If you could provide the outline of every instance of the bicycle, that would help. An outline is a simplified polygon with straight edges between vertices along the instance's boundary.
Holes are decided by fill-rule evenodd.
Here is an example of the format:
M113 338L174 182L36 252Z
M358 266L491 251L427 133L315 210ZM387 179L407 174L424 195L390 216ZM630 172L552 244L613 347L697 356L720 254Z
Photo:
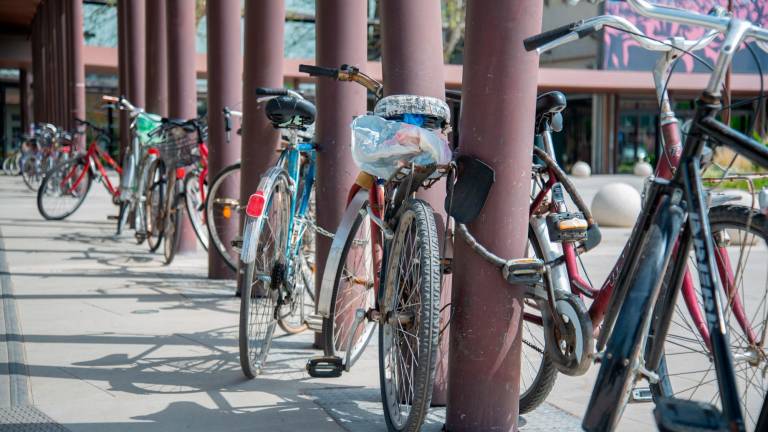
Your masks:
M21 164L21 160L22 156L21 145L16 150L14 150L3 160L2 167L3 173L8 176L12 176L20 174ZM21 140L26 142L26 137L22 137Z
M325 356L311 359L306 367L312 377L334 377L350 370L372 338L375 327L379 327L379 372L385 420L389 431L418 430L423 423L431 400L439 338L439 306L442 272L437 236L437 226L432 208L424 201L415 198L416 191L423 187L431 187L445 172L442 160L424 159L420 152L414 159L393 155L385 159L372 155L373 160L389 167L379 171L368 165L369 170L361 172L348 194L348 206L336 231L324 271L316 310L323 320ZM310 75L356 82L372 92L377 100L373 116L358 117L353 124L353 135L374 124L372 119L378 118L401 131L415 130L439 140L449 153L447 139L442 134L450 123L450 111L444 101L435 98L407 95L383 96L383 85L353 67L329 68L301 65L299 70Z
M282 88L257 88L256 93L260 101L266 101L265 113L273 126L289 137L287 141L281 141L280 155L276 164L263 174L256 191L249 198L245 208L240 269L238 274L241 300L239 319L239 351L241 368L246 377L255 378L264 368L276 327L280 326L286 333L295 334L307 329L306 315L314 306L314 275L307 256L307 241L305 236L313 225L309 209L315 178L316 145L311 141L312 135L306 131L314 122L316 113L314 105L297 92Z
M236 271L240 252L240 247L233 246L233 240L238 244L243 240L238 236L241 222L244 218L244 206L239 197L239 191L241 163L238 161L224 168L221 172L217 173L210 185L205 204L205 221L214 248L231 270ZM242 112L233 110L226 107L223 110L226 139L227 145L230 141L230 136L232 129L231 116L242 117Z
M644 378L651 383L658 426L663 430L685 427L738 430L746 430L741 405L745 396L740 397L733 362L735 357L744 368L756 367L767 358L764 348L765 325L761 334L739 319L737 287L739 265L733 279L729 273L728 240L724 228L730 226L745 227L752 236L765 240L767 223L764 215L749 209L735 221L720 220L708 207L700 173L706 143L724 145L764 167L768 167L768 150L760 144L717 121L714 117L720 109L720 87L735 50L747 36L757 39L763 48L768 38L768 31L743 21L720 15L703 15L651 4L643 0L629 0L630 5L641 14L674 22L698 25L727 34L707 88L697 103L696 112L679 159L679 167L668 180L656 178L649 182L645 194L645 206L631 234L621 267L615 275L613 294L608 299L599 336L595 344L601 366L582 426L587 430L614 430L630 397L634 381ZM704 314L704 327L692 331L699 331L716 373L717 391L706 404L675 398L669 366L668 338L678 294L687 284L687 259L692 247L694 252L703 305L694 304L691 309ZM567 321L553 305L552 273L548 263L529 260L527 269L504 260L483 249L471 236L462 224L458 230L483 257L501 267L507 280L512 283L520 283L516 276L541 275L547 304L540 308L546 333L556 330L568 333ZM549 49L590 34L600 27L599 18L569 25L526 39L526 50ZM746 350L734 353L729 345L729 326L731 331L742 329ZM733 326L725 321L732 313L740 321ZM630 34L649 44L642 33L632 30ZM753 424L755 418L747 406L748 421ZM722 411L710 404L718 398ZM762 405L765 390L757 389ZM766 424L756 424L757 430L764 430ZM745 394L752 382L746 381ZM752 241L740 237L740 243Z
M145 230L146 218L144 211L145 198L144 193L150 166L155 155L149 152L154 135L150 133L157 130L160 124L161 117L155 114L147 113L141 108L135 106L123 96L119 97L104 95L101 100L129 113L130 143L123 156L121 163L120 181L118 191L119 212L117 218L117 226L116 235L121 235L123 228L128 221L129 215L133 214L133 220L131 225L135 228L135 238L140 245L146 238Z
M35 130L35 136L34 143L28 147L28 151L22 158L22 177L24 182L29 189L36 192L39 187L43 177L54 166L61 155L69 155L70 146L60 146L60 142L64 140L71 141L71 135L61 131L54 125L47 123L37 123Z
M113 203L118 205L120 192L112 183L105 169L105 165L114 169L118 174L122 174L122 169L117 163L104 149L110 147L111 137L107 130L96 126L90 122L77 119L78 123L91 129L95 134L85 153L76 156L59 164L46 174L37 193L37 206L40 213L46 220L62 220L74 213L81 205L85 199L91 187L94 178L103 184L112 198Z

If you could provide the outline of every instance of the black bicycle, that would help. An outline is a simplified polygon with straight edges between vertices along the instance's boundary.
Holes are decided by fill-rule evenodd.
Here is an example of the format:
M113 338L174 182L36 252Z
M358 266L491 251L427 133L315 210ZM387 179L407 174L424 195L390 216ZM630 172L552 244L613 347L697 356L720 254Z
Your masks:
M730 278L718 271L716 250L730 239L713 237L708 214L707 195L701 177L701 160L706 147L725 146L762 167L768 167L768 148L718 121L716 117L722 108L720 90L736 49L750 36L765 50L768 31L748 22L722 15L701 15L689 11L654 5L644 0L627 0L637 12L648 17L690 25L698 25L724 33L725 38L708 85L697 102L695 114L688 131L678 170L670 181L655 179L646 190L644 209L631 235L629 243L636 246L628 251L596 345L596 357L601 366L582 425L588 431L615 430L636 379L647 379L657 390L655 417L661 430L705 430L756 431L768 430L765 395L756 401L761 410L757 415L741 411L745 396L752 385L758 387L766 382L766 326L745 331L745 351L735 354L729 341L729 327L726 318L734 290ZM665 344L691 249L693 253L708 337L704 342L711 358L710 368L716 369L716 394L698 395L703 401L684 400L674 397L665 352ZM528 38L525 45L527 50L548 49L588 35L596 30L594 26L578 22ZM764 215L757 213L749 222L758 234L767 232L768 224ZM749 369L751 379L739 385L735 376Z

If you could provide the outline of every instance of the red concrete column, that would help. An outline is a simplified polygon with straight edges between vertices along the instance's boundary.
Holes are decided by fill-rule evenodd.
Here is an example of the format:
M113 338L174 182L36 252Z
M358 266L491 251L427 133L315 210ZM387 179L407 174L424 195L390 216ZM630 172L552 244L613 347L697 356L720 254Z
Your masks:
M445 86L442 47L442 21L440 0L382 0L380 4L382 40L382 62L385 95L411 94L445 99ZM447 397L446 381L448 337L447 331L442 336L438 358L438 362L432 401L432 405L444 405ZM435 219L441 219L439 213L443 212L443 203L445 192L444 182L440 182L428 190L420 191L419 197L428 201L436 212ZM441 298L441 307L450 302L450 290L446 288L450 286L450 279L446 278Z
M195 52L195 2L186 0L167 0L166 19L168 62L168 116L172 118L189 119L197 116L197 100ZM195 251L197 240L188 218L185 213L182 218L181 240L179 246L179 253L187 253Z
M146 54L145 75L146 79L145 92L146 110L151 113L168 116L168 86L167 57L166 0L151 0L146 5Z
M316 131L320 150L317 160L316 202L323 204L316 207L316 218L318 225L332 231L337 227L346 206L346 198L350 187L354 182L358 170L355 165L350 152L351 138L349 127L351 119L366 112L366 90L361 86L322 78L317 80L317 105L318 111ZM350 2L343 0L319 0L316 5L317 65L336 68L343 63L364 67L367 59L367 2ZM332 240L320 234L316 235L316 260L315 289L319 291L324 267ZM322 344L322 339L318 333L315 341L318 346Z
M483 245L503 257L524 257L526 248L530 174L538 62L536 55L524 52L522 39L540 32L543 5L541 1L469 0L466 18L465 53L463 76L463 102L460 130L473 132L460 134L460 148L463 153L479 157L495 169L496 181L479 219L468 227ZM446 429L452 432L484 430L512 431L517 429L521 341L522 288L508 285L502 278L500 271L484 261L461 240L456 240L453 285L454 316L451 323L449 389Z
M84 44L83 29L83 4L81 0L70 0L69 5L69 14L70 40L71 44L70 49L70 69L69 77L70 79L69 88L71 92L71 98L69 108L71 125L74 126L74 118L85 119L86 115L85 98L85 71L83 57L83 48ZM85 137L81 135L76 143L78 148L84 148L85 144Z
M128 92L128 61L127 52L128 48L127 19L127 4L129 0L118 0L117 7L118 35L118 59L119 95L127 96ZM120 110L118 111L119 121L119 159L121 164L126 150L129 144L129 121L127 112Z
M145 0L128 0L126 3L126 35L127 44L126 48L127 78L127 90L126 96L131 103L138 107L144 107L146 102L145 97L145 61L146 27L145 23L146 11L146 5ZM194 43L194 32L192 38Z
M248 144L241 146L241 158L242 164L240 194L241 200L246 200L256 189L261 176L267 168L274 165L278 155L276 151L279 143L279 135L266 118L262 105L258 104L254 90L259 87L283 87L283 69L284 23L285 17L284 0L245 0L245 10L244 69L242 102L244 115L243 124L243 142Z
M220 171L240 159L240 135L230 132L230 143L226 142L222 109L226 106L233 106L242 99L242 75L243 67L240 35L241 19L241 0L220 0L215 2L211 1L206 3L207 21L208 102L209 164L208 180L209 186ZM208 249L208 278L219 279L233 278L234 274L222 259L213 246ZM224 185L226 196L234 196L240 188L237 184ZM233 223L223 238L233 238L240 228Z
M21 124L22 131L27 132L30 124L33 120L33 110L34 104L32 86L33 81L32 72L28 69L22 69L20 72L20 102ZM35 54L33 48L33 63Z

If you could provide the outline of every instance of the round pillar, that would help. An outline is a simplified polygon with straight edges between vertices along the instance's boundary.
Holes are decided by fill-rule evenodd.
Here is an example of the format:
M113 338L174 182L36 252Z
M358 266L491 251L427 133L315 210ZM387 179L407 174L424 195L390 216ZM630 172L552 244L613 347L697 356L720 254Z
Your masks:
M168 56L168 114L169 118L190 119L197 116L196 58L195 43L196 30L195 25L195 2L184 0L167 0L166 7L167 52ZM187 216L183 213L181 227L181 236L178 253L189 253L195 251L197 240L195 234Z
M222 109L226 106L232 107L242 99L242 74L243 66L240 41L241 13L240 0L219 0L217 1L208 1L206 5L207 17L208 107L209 159L208 184L211 185L215 176L227 166L237 161L240 157L240 135L230 132L230 143L226 142ZM224 279L233 278L234 274L212 245L208 251L208 277L214 279ZM239 189L238 184L224 184L225 196L235 196ZM229 232L223 234L223 238L233 238L240 228L233 223L225 229Z
M81 0L70 0L69 11L70 15L69 20L70 39L71 43L70 68L70 82L69 86L72 98L69 105L70 113L70 120L73 126L76 126L75 118L86 120L85 95L85 71L83 57L83 48L84 44L83 29L83 4ZM85 136L79 136L75 144L80 149L84 149L85 145Z
M495 169L496 181L485 206L478 218L469 228L482 244L502 257L524 257L526 252L530 173L538 67L537 55L523 51L523 39L539 32L541 27L542 5L541 1L469 0L467 5L461 130L473 132L460 134L461 153L477 156ZM514 431L518 416L522 303L523 288L508 285L502 278L501 272L483 260L461 240L456 239L452 297L455 311L451 322L449 388L446 430L453 432L484 430Z
M146 79L145 90L146 111L163 116L168 116L168 89L166 15L166 0L151 0L146 5L146 33L145 48L146 54L145 75Z

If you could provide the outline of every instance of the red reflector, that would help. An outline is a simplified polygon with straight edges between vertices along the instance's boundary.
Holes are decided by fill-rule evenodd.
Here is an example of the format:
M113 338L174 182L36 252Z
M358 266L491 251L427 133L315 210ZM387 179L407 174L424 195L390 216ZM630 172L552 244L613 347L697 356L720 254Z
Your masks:
M159 156L159 150L156 148L151 148L148 150L148 154L156 156Z
M251 217L260 217L263 212L265 202L265 198L263 192L259 191L250 196L248 202L246 209L246 214Z
M185 170L182 166L182 168L176 168L176 175L177 179L183 179L185 176Z

